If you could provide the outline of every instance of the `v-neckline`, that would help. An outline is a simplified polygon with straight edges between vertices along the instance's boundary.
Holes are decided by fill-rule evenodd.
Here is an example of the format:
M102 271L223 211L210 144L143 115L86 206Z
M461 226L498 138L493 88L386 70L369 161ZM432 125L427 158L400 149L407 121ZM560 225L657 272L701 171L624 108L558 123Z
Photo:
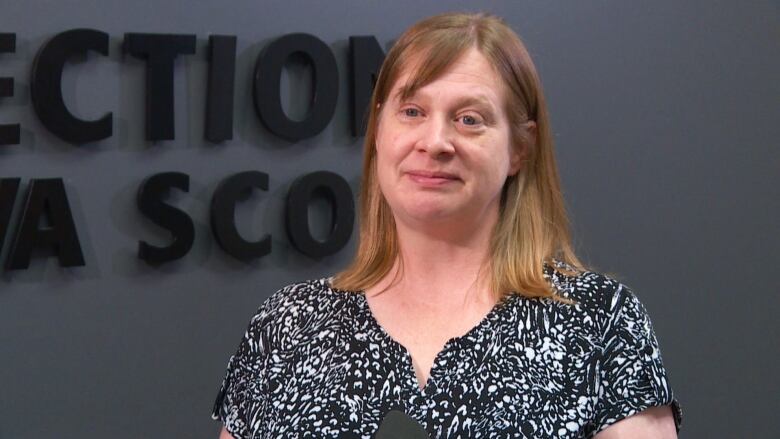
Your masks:
M450 338L444 344L442 348L435 356L424 386L421 388L414 365L414 361L409 350L401 343L393 338L378 321L370 307L364 290L354 292L359 295L359 304L369 323L381 336L386 343L394 347L405 358L409 378L418 394L426 395L431 388L431 383L439 369L440 361L455 346L459 347L469 340L479 339L479 336L489 329L507 303L513 298L514 294L505 295L495 303L491 309L477 324L462 335Z

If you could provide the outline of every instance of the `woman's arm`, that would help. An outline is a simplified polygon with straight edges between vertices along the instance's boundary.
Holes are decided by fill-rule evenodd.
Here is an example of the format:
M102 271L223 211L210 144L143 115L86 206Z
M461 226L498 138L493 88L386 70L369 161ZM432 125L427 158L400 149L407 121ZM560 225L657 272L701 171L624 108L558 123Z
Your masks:
M218 439L234 439L232 435L228 432L224 426L222 428Z
M653 407L619 421L600 432L593 439L677 439L676 427L670 406L666 405L665 406ZM230 439L228 435L226 438Z

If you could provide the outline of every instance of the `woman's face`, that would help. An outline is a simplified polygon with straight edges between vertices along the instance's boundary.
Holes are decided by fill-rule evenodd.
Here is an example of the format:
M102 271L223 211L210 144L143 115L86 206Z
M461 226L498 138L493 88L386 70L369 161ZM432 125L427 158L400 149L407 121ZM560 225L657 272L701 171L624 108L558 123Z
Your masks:
M521 151L512 145L510 126L504 107L506 93L503 81L485 58L476 49L472 49L455 62L442 76L416 91L412 97L402 101L399 92L408 79L408 72L401 72L381 110L376 140L376 155L377 176L380 187L397 221L420 226L457 222L483 221L497 215L502 187L507 177L516 173L521 165Z

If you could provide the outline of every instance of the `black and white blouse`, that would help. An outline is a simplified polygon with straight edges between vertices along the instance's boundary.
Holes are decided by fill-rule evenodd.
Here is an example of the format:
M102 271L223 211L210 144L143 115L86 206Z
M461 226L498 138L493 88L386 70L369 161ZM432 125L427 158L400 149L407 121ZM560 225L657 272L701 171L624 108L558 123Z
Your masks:
M569 277L547 267L546 276L563 296L576 300L576 306L545 299L531 299L515 294L503 298L480 323L463 336L450 339L434 361L427 384L421 391L407 349L391 338L375 320L362 293L332 289L327 278L289 285L273 294L260 306L229 365L212 413L236 439L312 437L372 438L390 409L404 412L423 426L431 438L549 438L588 438L615 422L650 407L671 404L678 431L682 412L673 394L648 313L632 291L615 280L591 271Z

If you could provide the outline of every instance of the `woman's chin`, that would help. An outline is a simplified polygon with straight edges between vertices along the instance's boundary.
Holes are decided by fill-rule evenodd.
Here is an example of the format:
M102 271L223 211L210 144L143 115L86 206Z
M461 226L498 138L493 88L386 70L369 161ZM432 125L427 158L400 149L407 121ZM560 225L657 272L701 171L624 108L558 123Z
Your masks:
M435 204L422 205L410 206L404 209L403 215L410 223L421 226L432 225L439 225L457 220L461 211L454 206Z

